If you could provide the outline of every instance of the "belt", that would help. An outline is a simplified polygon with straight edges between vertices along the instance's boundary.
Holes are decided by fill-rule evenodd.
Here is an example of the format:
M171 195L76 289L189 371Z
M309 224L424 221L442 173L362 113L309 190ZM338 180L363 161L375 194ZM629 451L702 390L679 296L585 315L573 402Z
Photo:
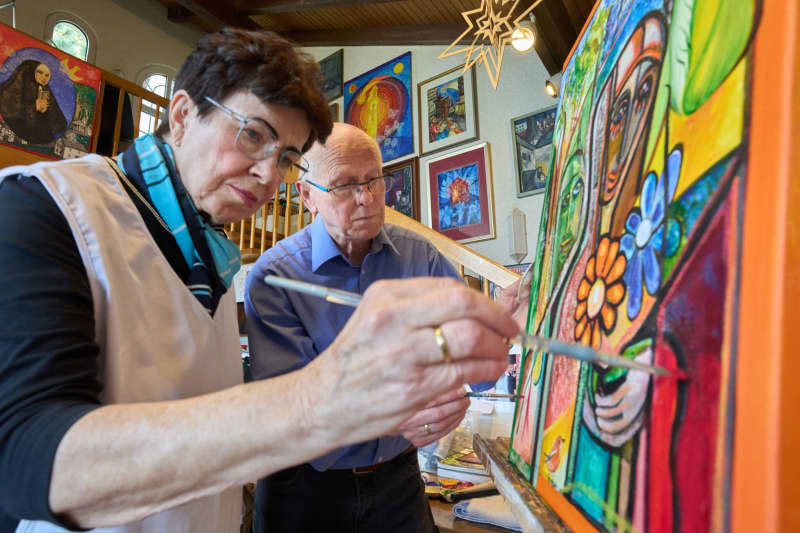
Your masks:
M391 462L396 460L406 455L416 451L416 448L413 444L396 456L391 459L370 465L359 467L355 467L351 469L354 474L364 474L373 472L377 470Z

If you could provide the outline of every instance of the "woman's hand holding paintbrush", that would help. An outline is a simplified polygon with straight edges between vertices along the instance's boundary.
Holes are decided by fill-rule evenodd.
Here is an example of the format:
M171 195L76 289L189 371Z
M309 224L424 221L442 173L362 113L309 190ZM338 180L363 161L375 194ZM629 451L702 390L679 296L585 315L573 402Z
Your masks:
M600 352L588 346L566 342L556 339L522 333L507 339L508 344L517 344L529 349L564 355L577 359L605 366L620 367L646 372L651 374L680 379L684 379L685 375L681 371L672 372L660 366L642 363L614 354ZM274 276L265 276L265 283L291 290L296 290L318 296L331 302L344 305L357 306L361 295L339 290L331 289L321 286ZM517 302L509 301L499 302L508 310L512 305L512 312L519 313L521 302L520 294L524 294L524 290L520 290L514 297ZM459 340L451 337L451 343ZM519 280L520 284L525 276Z

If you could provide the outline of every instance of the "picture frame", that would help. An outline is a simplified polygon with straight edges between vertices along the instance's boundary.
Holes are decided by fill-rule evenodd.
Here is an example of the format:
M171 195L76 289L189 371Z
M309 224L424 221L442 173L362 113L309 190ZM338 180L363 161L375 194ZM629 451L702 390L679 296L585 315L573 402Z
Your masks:
M383 167L384 174L393 176L393 184L386 189L386 205L411 218L420 221L420 196L419 159L415 157Z
M343 48L326 57L319 62L320 68L323 80L323 92L326 98L329 102L343 95Z
M418 100L419 156L427 155L478 139L478 128L476 79L474 69L464 72L464 65L460 65L417 84ZM443 127L447 123L450 127Z
M552 156L552 142L557 106L554 105L526 114L511 119L511 133L516 185L518 198L539 194L545 191L549 174Z
M433 229L454 240L465 243L496 238L495 229L490 151L488 141L437 156L427 161L428 187L430 202L430 224Z
M407 52L345 82L344 89L343 122L357 126L378 142L380 148L382 160L386 164L414 153L411 78L412 63L411 52Z
M340 106L338 102L334 103L329 104L329 110L331 118L333 122L339 122L340 120L340 115L339 110Z

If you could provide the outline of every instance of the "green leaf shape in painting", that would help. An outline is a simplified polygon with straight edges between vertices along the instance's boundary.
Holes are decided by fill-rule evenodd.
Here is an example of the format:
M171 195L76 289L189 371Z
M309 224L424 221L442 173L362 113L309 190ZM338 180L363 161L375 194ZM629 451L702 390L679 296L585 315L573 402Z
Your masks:
M670 57L671 104L673 109L681 115L689 115L702 106L734 68L746 50L755 26L756 9L755 0L675 0L671 17L669 41Z

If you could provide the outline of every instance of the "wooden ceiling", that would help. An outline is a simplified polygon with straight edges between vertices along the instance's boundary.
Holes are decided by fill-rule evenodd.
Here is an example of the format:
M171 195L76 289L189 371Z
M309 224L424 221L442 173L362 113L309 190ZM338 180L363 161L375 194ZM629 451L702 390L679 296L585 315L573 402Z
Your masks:
M481 7L482 0L234 0L225 2L212 0L159 0L167 9L168 19L173 22L195 25L204 31L213 31L223 26L233 26L254 29L262 28L274 31L303 46L429 45L449 46L467 27L461 12ZM593 7L594 0L544 0L533 10L537 36L535 49L550 74L559 72ZM534 0L520 0L516 12L521 14Z

